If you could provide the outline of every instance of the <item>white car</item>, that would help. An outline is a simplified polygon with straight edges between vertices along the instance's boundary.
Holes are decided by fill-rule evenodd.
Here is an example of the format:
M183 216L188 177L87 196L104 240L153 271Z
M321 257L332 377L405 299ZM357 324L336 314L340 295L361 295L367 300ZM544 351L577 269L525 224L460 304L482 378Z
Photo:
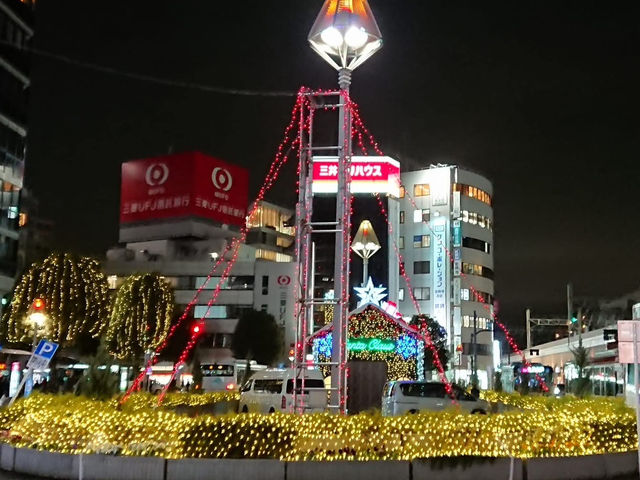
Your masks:
M293 412L294 402L294 382L295 372L291 369L267 369L256 373L240 388L239 413L255 412L260 413ZM302 388L303 380L300 375L295 381L297 388L298 405L304 405L304 413L323 412L327 409L328 399L327 392L322 374L319 370L304 370L304 391Z
M452 384L456 404L446 392L445 384L437 382L403 381L391 381L386 383L383 389L382 406L382 412L383 416L401 415L407 413L417 413L421 411L437 411L456 406L471 413L486 414L489 410L489 405L486 401L478 399L457 386Z

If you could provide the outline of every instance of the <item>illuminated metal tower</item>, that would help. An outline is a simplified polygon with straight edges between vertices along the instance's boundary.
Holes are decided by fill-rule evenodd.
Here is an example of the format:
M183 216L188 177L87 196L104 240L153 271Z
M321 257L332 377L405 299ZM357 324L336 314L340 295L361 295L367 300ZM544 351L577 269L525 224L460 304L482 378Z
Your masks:
M300 377L306 367L307 340L313 329L313 315L314 305L330 303L334 305L332 354L331 363L331 394L330 409L346 414L347 380L347 353L346 349L348 313L350 226L351 194L350 190L351 138L352 121L349 101L349 90L351 82L351 72L382 47L381 35L367 0L326 0L308 36L312 48L338 72L339 91L328 93L310 93L309 118L300 120L300 151L299 196L297 210L296 248L299 265L296 352L293 363L297 373ZM314 152L332 150L338 157L338 189L336 197L336 222L311 222L312 213L311 172ZM310 236L315 233L335 233L334 299L315 299L313 293L313 243ZM327 108L328 96L338 100L330 106L339 110L337 145L328 147L312 145L314 108ZM294 406L297 411L304 411L303 396L297 395L294 389Z

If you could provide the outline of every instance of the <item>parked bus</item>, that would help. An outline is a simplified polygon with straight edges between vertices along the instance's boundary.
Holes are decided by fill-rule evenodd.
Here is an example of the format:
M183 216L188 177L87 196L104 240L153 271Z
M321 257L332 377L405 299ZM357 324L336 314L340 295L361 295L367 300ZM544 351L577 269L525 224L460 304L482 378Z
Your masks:
M231 360L226 362L206 364L201 364L201 369L203 377L202 382L203 391L208 392L237 390L239 382L243 382L247 366L246 360ZM258 365L255 361L251 361L251 372L261 371L267 368L265 365Z

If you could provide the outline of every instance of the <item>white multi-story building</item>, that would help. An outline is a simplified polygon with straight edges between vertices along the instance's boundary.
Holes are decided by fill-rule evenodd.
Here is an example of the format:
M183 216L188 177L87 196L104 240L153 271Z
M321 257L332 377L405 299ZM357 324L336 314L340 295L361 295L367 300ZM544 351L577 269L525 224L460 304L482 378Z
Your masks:
M492 184L485 177L459 167L437 165L422 170L402 173L401 179L405 189L400 195L397 242L405 264L405 270L410 279L414 294L422 313L428 313L439 322L446 331L452 354L449 371L455 379L468 380L471 375L473 352L474 315L477 339L478 377L481 386L488 386L493 368L493 326L490 313L474 295L471 290L472 286L492 310L493 306L494 285ZM415 311L406 285L400 279L399 308L405 314Z
M186 320L187 325L203 322L205 330L198 343L198 354L201 364L229 364L234 360L230 347L237 322L244 311L251 309L263 310L273 315L283 332L282 362L286 361L289 347L295 340L294 319L294 265L286 251L293 241L292 230L284 224L294 213L284 208L263 202L249 226L248 244L240 246L238 257L214 304L209 309L208 304L228 262L222 262L215 273L196 297L198 289L206 282L207 277L225 246L238 233L215 225L198 224L195 235L193 219L182 220L158 221L135 230L128 226L121 226L121 236L129 240L123 245L109 249L104 267L112 289L116 289L127 276L135 273L154 272L161 274L173 286L178 315L196 296L194 304ZM229 251L224 260L232 258Z

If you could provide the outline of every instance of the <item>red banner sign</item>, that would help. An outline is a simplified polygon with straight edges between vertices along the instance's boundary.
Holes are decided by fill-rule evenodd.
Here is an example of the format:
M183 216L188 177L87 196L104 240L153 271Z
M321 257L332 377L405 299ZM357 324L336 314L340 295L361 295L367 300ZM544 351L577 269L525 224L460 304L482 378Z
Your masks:
M194 216L213 220L217 222L242 226L245 222L248 204L248 173L246 169L229 164L219 159L196 152L190 152L122 163L121 204L120 223L131 223L170 218Z

